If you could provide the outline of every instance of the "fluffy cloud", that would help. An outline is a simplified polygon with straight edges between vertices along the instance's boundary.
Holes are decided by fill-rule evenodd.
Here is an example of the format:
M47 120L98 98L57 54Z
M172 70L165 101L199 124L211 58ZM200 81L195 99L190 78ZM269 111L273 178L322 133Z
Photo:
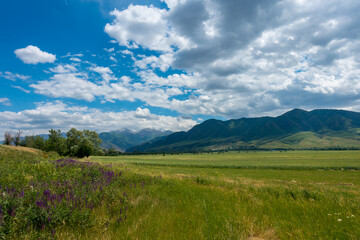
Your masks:
M200 75L196 73L192 74L172 74L165 77L161 77L156 74L152 71L151 70L148 70L144 71L138 71L138 75L146 84L161 87L175 87L179 88L184 87L188 89L194 89L200 87L203 82L207 80L203 79L202 79Z
M171 51L173 46L180 47L185 47L188 43L184 38L173 33L169 27L165 18L167 14L166 10L157 8L152 6L131 5L128 8L122 11L115 10L111 12L111 15L115 17L115 21L110 24L106 24L105 31L110 36L118 41L119 44L126 46L129 48L138 48L139 45L152 50L165 51Z
M169 68L170 67L173 60L173 54L169 53L161 55L159 57L153 56L142 56L142 58L140 59L135 60L135 66L136 66L141 69L145 69L149 68L154 69L159 69L163 72L166 72Z
M70 98L84 100L91 102L99 99L102 103L107 102L114 102L115 100L124 101L132 101L139 100L149 105L166 108L170 108L173 106L171 98L175 96L184 94L180 87L193 84L193 80L192 76L175 74L165 78L160 78L151 72L140 72L138 76L142 77L142 82L134 81L130 77L124 76L120 78L116 77L110 68L106 67L101 67L94 64L89 68L85 68L79 71L74 67L70 65L64 65L60 64L49 70L55 74L48 79L50 80L39 81L30 85L31 88L35 89L35 93L44 95L55 98ZM182 82L183 78L187 81Z
M27 64L50 63L53 63L56 59L56 55L51 54L40 50L39 48L35 46L30 45L25 48L23 48L15 50L15 53L18 58L22 61Z
M168 50L167 37L166 39L167 29L166 22L162 18L162 14L167 11L153 7L141 6L136 6L130 5L127 9L121 12L115 9L110 14L117 18L113 24L107 24L105 27L105 32L118 41L122 45L132 48L136 48L140 45L156 50Z
M319 1L265 0L244 2L233 0L229 1L207 0L203 1L193 0L165 0L169 9L161 9L151 6L137 6L131 5L123 11L115 10L111 13L114 17L114 21L106 25L105 31L121 45L131 48L140 47L156 52L134 59L134 67L138 68L137 74L147 85L182 88L183 93L190 92L187 97L167 99L163 104L149 100L147 104L165 107L187 114L197 113L230 117L236 117L268 114L273 115L293 107L312 108L334 108L347 107L358 108L360 97L360 67L360 24L360 1ZM183 70L183 74L169 74L165 77L157 74L157 69L165 72L171 69Z
M94 67L91 67L90 70L95 72L101 75L102 79L107 82L111 81L109 80L113 80L117 79L113 76L113 73L111 69L107 67L103 67L98 66Z
M56 67L48 69L52 72L57 73L68 73L77 72L77 71L76 67L73 66L68 64L62 65L64 64L60 64L56 66Z
M99 132L126 128L132 130L139 130L145 128L155 128L161 130L170 130L174 131L187 130L197 123L189 118L179 118L161 115L152 114L147 108L143 109L139 108L135 111L111 112L106 112L85 107L75 106L70 106L60 101L54 101L56 102L39 103L35 109L24 110L19 112L12 112L8 111L0 112L0 121L3 123L0 129L0 136L3 136L6 130L22 130L25 134L35 134L46 133L50 128L59 129L66 131L73 127L80 129L88 129L95 130Z
M149 109L145 108L143 109L139 107L140 108L137 108L134 116L138 118L142 118L149 119L153 118L152 114L150 113Z
M86 80L74 73L64 73L62 74L56 74L48 81L40 81L36 84L31 84L30 87L34 88L36 93L37 93L57 98L67 97L77 99L82 99L88 101L94 101L95 95L99 90L100 86Z

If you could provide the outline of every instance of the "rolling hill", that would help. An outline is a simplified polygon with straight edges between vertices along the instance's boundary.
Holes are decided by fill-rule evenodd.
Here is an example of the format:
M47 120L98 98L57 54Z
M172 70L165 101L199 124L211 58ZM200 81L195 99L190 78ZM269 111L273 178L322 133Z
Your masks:
M286 113L277 117L266 117L234 119L225 121L211 119L195 126L187 132L177 132L156 141L148 142L138 146L127 149L127 153L137 151L143 152L166 151L187 151L210 150L233 149L262 148L270 149L275 148L293 149L330 148L360 148L360 113L351 111L322 109L307 111L299 109L294 109Z

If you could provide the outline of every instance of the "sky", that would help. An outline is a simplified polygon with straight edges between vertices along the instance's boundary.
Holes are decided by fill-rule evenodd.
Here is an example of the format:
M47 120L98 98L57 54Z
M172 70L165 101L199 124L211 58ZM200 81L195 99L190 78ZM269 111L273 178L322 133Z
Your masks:
M341 109L360 111L360 0L251 0L132 0L12 0L0 2L0 137L7 131L22 131L26 135L45 133L51 128L66 131L72 128L94 130L98 132L127 129L136 131L145 128L176 131L187 130L196 124L211 118L224 120L245 117L276 116L294 108L309 110L321 108Z

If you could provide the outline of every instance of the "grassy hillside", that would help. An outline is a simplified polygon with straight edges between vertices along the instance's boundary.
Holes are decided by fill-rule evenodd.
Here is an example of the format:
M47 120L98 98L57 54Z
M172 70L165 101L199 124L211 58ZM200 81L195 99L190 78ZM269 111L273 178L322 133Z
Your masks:
M343 132L333 132L325 133L321 134L312 132L301 132L279 139L272 140L266 141L255 141L252 143L256 144L262 148L275 149L273 148L302 149L312 149L316 148L320 149L333 148L339 147L340 148L360 148L360 136L356 134L349 132Z
M24 147L20 146L2 145L0 145L0 153L2 157L6 156L7 154L12 155L18 154L21 155L27 156L28 158L45 157L49 154L37 149Z

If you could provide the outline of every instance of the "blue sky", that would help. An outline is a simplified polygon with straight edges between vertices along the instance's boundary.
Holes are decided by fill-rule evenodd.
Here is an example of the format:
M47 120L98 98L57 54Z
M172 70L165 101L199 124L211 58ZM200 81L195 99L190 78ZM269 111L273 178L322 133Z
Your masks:
M293 108L313 109L318 108L337 108L360 111L360 55L359 2L355 1L262 0L254 1L186 0L136 1L96 0L13 0L0 3L0 128L0 132L21 130L26 134L46 133L49 128L67 130L72 127L102 131L107 131L127 128L133 130L148 128L179 130L187 130L197 123L209 118L225 119L268 115L275 116Z

